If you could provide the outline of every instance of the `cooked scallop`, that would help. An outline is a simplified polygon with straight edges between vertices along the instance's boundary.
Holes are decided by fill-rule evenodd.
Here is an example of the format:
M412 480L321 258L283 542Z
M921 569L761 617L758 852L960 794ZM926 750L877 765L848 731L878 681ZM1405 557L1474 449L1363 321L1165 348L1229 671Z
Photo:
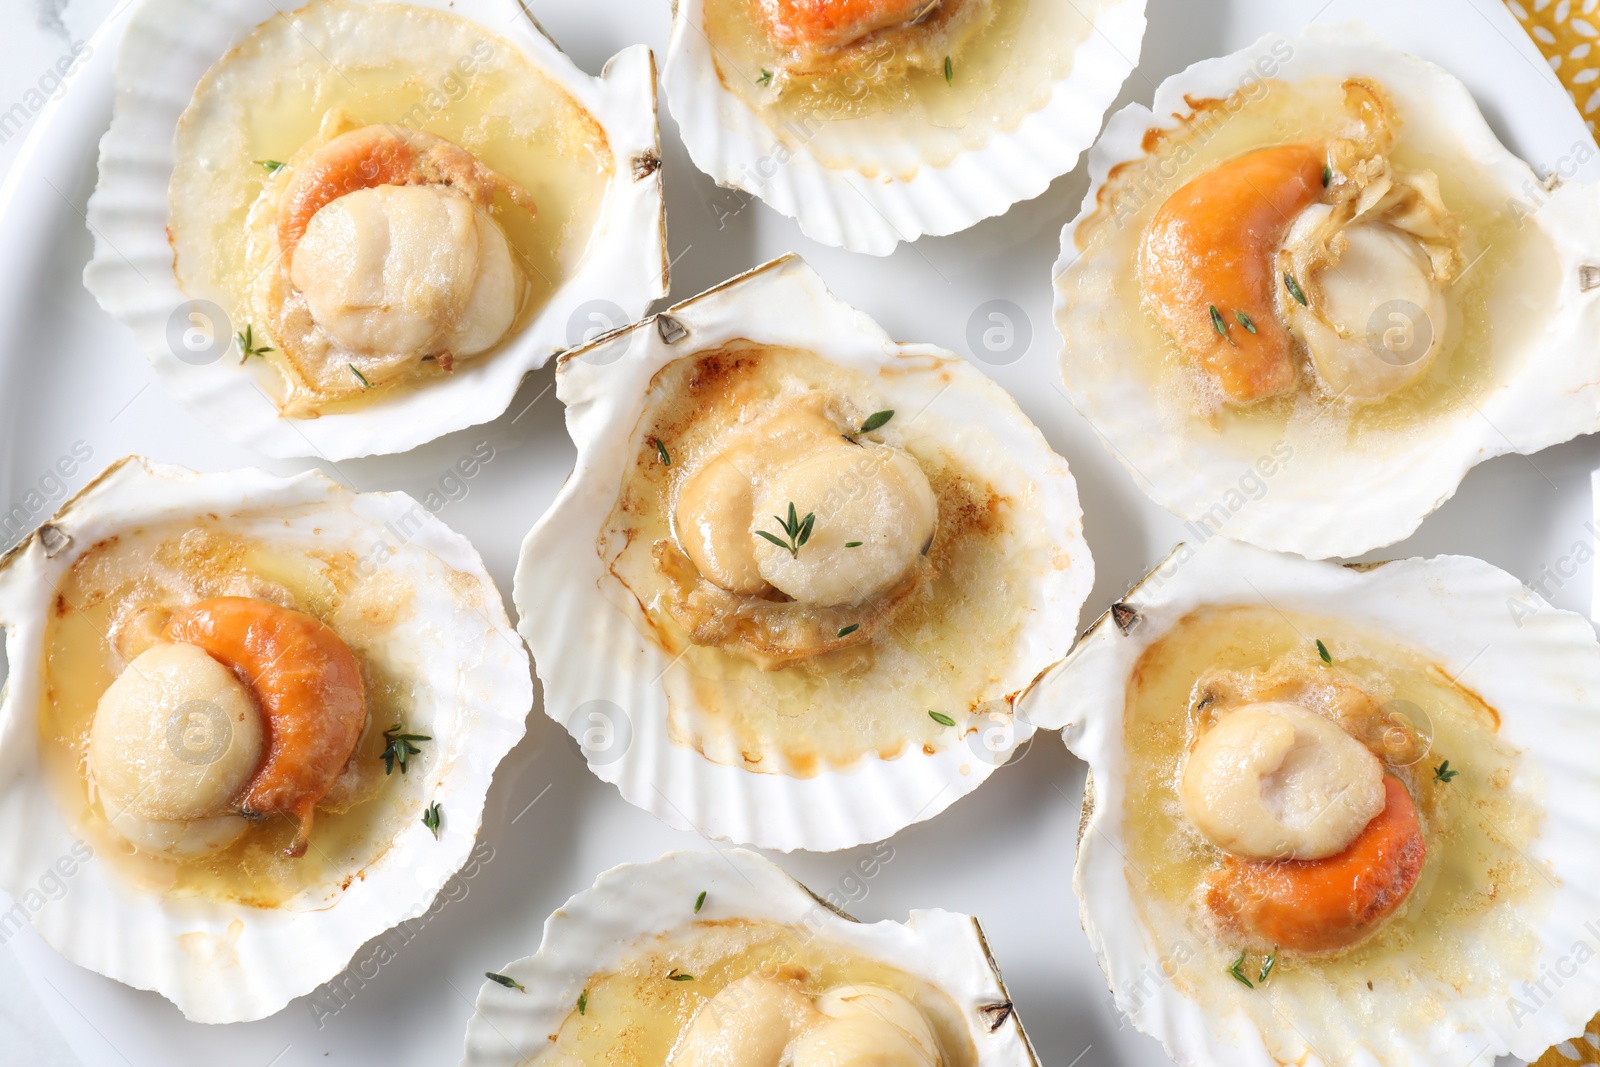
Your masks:
M563 360L556 380L581 454L575 478L524 543L515 586L521 621L545 684L546 712L581 742L592 769L664 819L711 834L776 847L826 849L876 839L970 791L1028 740L1011 715L1009 697L1066 648L1092 577L1071 474L1010 399L957 357L927 346L899 345L829 293L806 264L787 256Z
M686 0L676 5L664 81L671 107L693 162L723 186L739 189L797 221L802 232L824 243L886 256L902 241L960 231L1043 192L1052 179L1071 170L1139 56L1145 27L1144 0L1101 0L1087 5L1031 4L1023 0Z
M1121 1011L1182 1066L1376 1063L1396 1067L1491 1063L1508 1054L1530 1062L1583 1028L1600 1007L1600 977L1573 963L1600 901L1593 851L1581 846L1600 832L1600 774L1571 756L1600 744L1600 721L1586 711L1600 683L1600 648L1588 619L1553 608L1511 575L1467 556L1412 559L1348 567L1255 549L1219 538L1184 546L1123 597L1018 703L1018 713L1037 727L1062 728L1065 741L1090 767L1074 880L1083 925ZM1563 975L1559 997L1548 978Z
M405 451L442 434L489 420L505 409L526 373L596 328L630 321L667 290L654 63L643 44L617 54L597 79L581 71L536 25L516 0L484 0L476 5L319 0L276 13L248 0L148 0L119 44L116 103L87 214L98 245L84 280L104 308L135 329L142 348L180 402L229 439L270 455L333 459ZM170 162L151 166L151 143L171 144Z
M1112 117L1090 155L1092 182L1079 215L1064 228L1055 282L1062 376L1071 399L1148 496L1188 521L1194 538L1221 535L1314 558L1353 557L1403 538L1451 494L1471 465L1508 450L1527 453L1599 428L1600 351L1589 325L1596 296L1584 267L1600 239L1593 189L1570 183L1551 190L1496 139L1464 85L1440 68L1399 52L1360 26L1316 25L1292 39L1273 34L1238 52L1196 65L1164 81L1151 108L1133 105Z
M858 923L824 903L769 862L744 849L715 852L681 852L608 871L551 917L538 951L489 973L468 1026L463 1067L578 1067L615 1063L660 1063L667 1067L1036 1067L1037 1063L974 918L940 911L913 912L908 922Z
M8 735L30 740L10 757L0 745L0 805L30 812L30 848L0 856L0 888L24 894L68 855L94 858L74 873L73 892L28 916L42 936L70 960L133 986L159 990L193 1020L222 1022L261 1018L340 972L359 946L423 910L470 855L493 768L521 735L533 695L528 663L477 555L418 502L401 494L355 494L314 471L284 479L253 470L201 474L131 458L115 464L0 564L0 613L13 669L0 709Z

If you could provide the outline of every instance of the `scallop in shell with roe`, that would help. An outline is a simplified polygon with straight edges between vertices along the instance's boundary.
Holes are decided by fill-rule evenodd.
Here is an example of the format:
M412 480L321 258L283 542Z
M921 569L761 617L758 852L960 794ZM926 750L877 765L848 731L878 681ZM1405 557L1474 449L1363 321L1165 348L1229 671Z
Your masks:
M515 0L488 0L467 10L443 1L315 0L291 12L252 0L144 0L119 47L116 106L87 215L97 246L84 280L103 307L128 325L174 395L225 436L269 455L342 458L399 451L502 413L526 372L593 333L635 318L667 288L653 57L642 45L620 52L597 79L584 74L547 38Z
M1236 53L1197 64L1163 82L1150 109L1134 104L1113 116L1089 156L1091 185L1079 216L1064 228L1055 282L1062 375L1072 401L1146 494L1186 520L1199 539L1216 534L1315 558L1348 557L1401 540L1453 493L1470 466L1506 451L1530 453L1600 427L1600 299L1589 263L1600 244L1600 192L1591 184L1550 188L1498 141L1463 84L1442 68L1401 53L1362 25L1313 26L1297 37L1271 35Z
M1554 609L1508 573L1466 556L1346 566L1280 555L1220 539L1181 547L1091 628L1071 654L1019 700L1019 713L1038 728L1061 728L1068 747L1091 767L1074 877L1084 927L1120 1009L1182 1064L1427 1066L1448 1062L1488 1067L1506 1053L1530 1061L1582 1030L1600 1006L1600 978L1591 967L1597 882L1592 842L1600 831L1600 779L1587 757L1600 737L1591 697L1600 685L1600 647L1586 618Z
M533 692L527 657L476 552L410 496L352 493L316 472L284 479L248 470L203 475L134 458L116 463L0 563L0 612L12 671L0 715L9 744L0 755L0 814L30 831L7 836L0 850L0 884L19 899L66 858L75 868L69 892L34 909L28 917L44 939L70 960L132 986L157 990L197 1022L232 1022L264 1017L335 975L363 942L422 911L469 855L494 767L522 735Z
M886 256L902 241L960 231L1042 193L1052 180L1073 168L1139 57L1145 26L1145 0L1096 0L1066 4L989 0L679 0L664 75L669 103L693 162L720 184L760 198L821 243ZM737 194L713 209L723 218L743 207Z

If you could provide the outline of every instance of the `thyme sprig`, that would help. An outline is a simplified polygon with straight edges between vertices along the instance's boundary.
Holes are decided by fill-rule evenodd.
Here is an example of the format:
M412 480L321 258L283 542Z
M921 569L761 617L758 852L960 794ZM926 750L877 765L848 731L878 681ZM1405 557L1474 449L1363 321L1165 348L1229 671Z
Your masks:
M778 522L787 540L782 539L771 533L761 530L756 531L757 535L784 550L790 552L792 558L797 558L799 549L807 543L813 530L815 518L814 512L806 515L803 519L798 516L796 505L791 501L788 506L787 519L780 516L772 516Z
M254 343L252 324L247 324L244 330L236 333L236 340L241 352L240 362L242 363L252 356L259 356L275 351L275 348Z
M392 774L397 765L402 774L407 773L409 757L422 753L414 742L431 741L432 736L404 732L403 724L396 722L382 734L386 746L381 755L386 767L386 774Z

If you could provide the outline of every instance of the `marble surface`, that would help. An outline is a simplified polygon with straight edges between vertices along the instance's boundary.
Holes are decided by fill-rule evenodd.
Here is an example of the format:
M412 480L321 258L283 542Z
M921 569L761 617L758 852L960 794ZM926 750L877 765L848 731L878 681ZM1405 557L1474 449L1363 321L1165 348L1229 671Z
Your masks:
M133 0L0 0L0 179L7 173L18 151L48 98L65 91L83 59L93 32L110 13Z
M5 176L48 99L65 91L81 60L95 29L123 0L0 0L0 181ZM17 960L7 938L0 938L0 1045L8 1062L44 1067L77 1067L80 1062ZM30 928L13 936L38 940ZM0 905L10 906L9 898L0 892Z

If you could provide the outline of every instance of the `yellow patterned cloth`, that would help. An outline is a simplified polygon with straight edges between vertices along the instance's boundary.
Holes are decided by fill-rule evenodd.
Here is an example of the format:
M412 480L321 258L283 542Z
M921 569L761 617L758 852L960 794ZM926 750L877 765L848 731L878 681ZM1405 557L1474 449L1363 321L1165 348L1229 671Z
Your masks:
M1583 1037L1552 1048L1536 1062L1535 1067L1576 1067L1576 1065L1587 1065L1600 1064L1600 1039L1596 1035L1596 1028L1600 1018L1590 1023L1589 1030Z
M1598 132L1596 122L1600 117L1600 0L1505 0L1507 6L1530 35L1577 106L1592 133ZM1560 1062L1597 1063L1593 1059Z
M1575 103L1592 133L1597 133L1596 119L1600 119L1600 0L1505 0L1507 6L1534 41ZM1590 1022L1582 1036L1552 1048L1536 1061L1533 1067L1579 1067L1583 1065L1600 1065L1600 1015Z

